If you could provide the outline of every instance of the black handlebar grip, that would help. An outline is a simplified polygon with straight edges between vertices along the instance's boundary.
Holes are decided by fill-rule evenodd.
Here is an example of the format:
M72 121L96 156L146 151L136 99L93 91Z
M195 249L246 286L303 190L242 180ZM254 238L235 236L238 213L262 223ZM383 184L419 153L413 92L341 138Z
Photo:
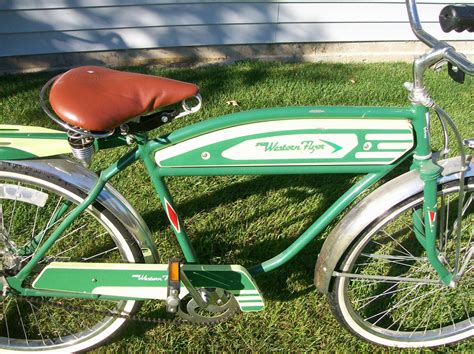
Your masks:
M466 30L470 32L474 32L474 5L449 5L442 9L439 16L439 20L441 27L444 32L449 32L453 30L460 32Z

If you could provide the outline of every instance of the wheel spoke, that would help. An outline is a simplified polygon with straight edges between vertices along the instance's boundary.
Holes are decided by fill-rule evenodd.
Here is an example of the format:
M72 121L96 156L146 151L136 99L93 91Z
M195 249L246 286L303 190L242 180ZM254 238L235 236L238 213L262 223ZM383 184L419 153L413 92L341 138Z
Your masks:
M401 288L392 291L388 291L400 285L400 283L393 283L393 285L391 286L381 294L374 295L361 299L356 299L353 301L357 303L357 302L369 300L367 303L357 308L360 310L364 308L375 301L384 296L393 295L402 291L404 291L409 287Z
M456 206L459 201L456 184L442 188L443 194L438 195L439 233L437 242L440 258L447 269L455 269L456 251L460 253L459 272L455 279L456 283L454 287L448 287L444 285L426 256L426 252L415 236L413 223L419 215L414 212L423 208L423 197L409 198L391 209L374 221L375 228L368 227L346 251L345 257L340 261L339 272L334 270L333 275L336 279L332 290L337 293L331 302L344 319L342 323L361 335L380 344L389 344L397 346L429 346L433 343L447 344L459 338L467 338L473 329L474 325L472 293L474 278L472 273L474 269L474 240L472 197L473 186L470 181L463 206ZM462 208L461 236L453 240L451 236L455 234L456 214Z
M109 253L118 249L118 247L115 247L110 249L99 253L89 257L83 258L82 259L83 261L87 261Z
M33 315L34 319L36 323L37 329L38 327L38 332L42 341L44 345L46 345L39 321L38 320L34 307L34 305L30 302L28 301L29 306L30 304L31 311Z
M360 256L364 256L368 258L387 261L386 262L386 263L391 264L401 265L405 267L410 267L413 269L418 269L422 271L423 267L415 266L409 263L404 263L400 261L397 260L401 258L393 258L389 256L386 256L374 254L363 254ZM372 264L373 263L369 263L365 262L366 263L358 263L357 266L368 266ZM408 261L411 258L406 258L404 259ZM411 259L412 260L416 260L416 256L415 259ZM417 258L420 259L422 258ZM391 260L394 259L396 260Z
M4 295L0 315L1 330L0 337L0 353L6 349L19 352L60 350L64 352L85 351L106 339L104 333L112 334L121 327L123 321L107 315L92 315L95 310L116 312L120 313L125 311L132 314L136 308L134 300L112 301L85 299L56 299L52 305L47 303L52 300L33 301L16 294L14 296ZM8 171L8 177L1 177L4 184L10 186L8 198L0 198L0 242L3 252L0 260L9 271L18 271L43 247L53 231L71 214L83 197L73 188L65 188L62 183L55 184L54 178L48 179L47 184L34 176L34 172L22 174ZM68 262L109 262L125 263L142 261L141 252L135 243L129 243L130 236L107 209L93 204L77 217L46 252L44 256L23 282L23 287L29 289L47 262L55 261ZM36 199L41 192L42 204ZM15 194L15 191L24 191L28 193ZM23 180L24 175L28 175L28 181Z
M410 314L410 310L413 309L416 304L415 302L412 302L410 305L401 316L396 319L391 325L386 328L389 329L391 328L398 323L399 323L397 330L398 331L400 331L401 327L403 324L403 322L408 315ZM422 287L418 287L416 292L414 296L417 297L420 291L420 288Z
M25 328L22 315L18 304L18 302L15 298L16 307L18 314L18 315L24 335L25 340L27 344L29 344L28 337Z
M37 206L36 209L34 221L31 234L31 236L33 239L36 234L36 227L39 214L40 208L41 207Z
M72 235L76 234L78 232L82 229L88 225L85 224L81 226L80 226L63 236L57 239L59 240L55 241L58 243Z
M10 333L7 315L8 311L8 307L9 307L12 301L12 300L10 297L9 300L6 306L3 307L3 318L5 323L5 327L8 341L9 346L11 342L11 340Z
M9 226L7 232L8 234L12 234L13 228L12 230L13 224L13 222L15 214L17 204L18 196L18 190L17 193L16 193L11 215L10 218ZM21 183L18 183L17 188L17 190L20 184Z
M69 248L64 250L61 252L54 255L52 255L43 260L41 263L47 263L52 259L57 258L66 253L70 252L70 251L82 246L80 243L77 243L77 244ZM106 231L105 233L98 235L90 239L97 239L106 234L107 234Z
M3 229L4 230L6 231L4 223L3 205L4 204L0 204L0 227L3 233Z
M410 292L400 299L394 306L389 309L382 312L380 313L385 313L387 314L392 312L396 309L402 308L401 307L426 297L436 292L440 291L440 289L436 289L432 290L429 292L414 298L406 301L401 301L406 298L414 291L420 286L420 284L416 284ZM378 322L381 318L375 322L374 325Z

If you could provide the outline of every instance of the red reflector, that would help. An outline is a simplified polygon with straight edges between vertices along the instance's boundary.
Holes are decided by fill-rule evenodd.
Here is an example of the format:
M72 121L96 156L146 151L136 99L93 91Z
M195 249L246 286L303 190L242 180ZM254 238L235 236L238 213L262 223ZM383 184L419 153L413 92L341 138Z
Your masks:
M429 211L429 217L430 223L433 223L436 219L436 212L434 211Z
M166 211L168 218L170 222L174 228L179 234L180 232L180 226L178 216L170 204L165 197L164 202L165 200Z

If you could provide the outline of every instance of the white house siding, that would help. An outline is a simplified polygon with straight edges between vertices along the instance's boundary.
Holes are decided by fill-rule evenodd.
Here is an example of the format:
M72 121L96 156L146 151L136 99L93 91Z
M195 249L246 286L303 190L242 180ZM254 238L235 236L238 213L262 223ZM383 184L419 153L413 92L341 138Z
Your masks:
M257 0L251 1L209 0L5 0L0 0L0 57L29 55L134 49L245 44L304 43L398 41L415 40L408 24L404 1L395 0L375 0L309 1ZM467 32L446 34L441 31L437 19L440 9L448 3L457 2L449 0L420 1L420 16L427 31L442 39L449 40L474 40L473 34Z

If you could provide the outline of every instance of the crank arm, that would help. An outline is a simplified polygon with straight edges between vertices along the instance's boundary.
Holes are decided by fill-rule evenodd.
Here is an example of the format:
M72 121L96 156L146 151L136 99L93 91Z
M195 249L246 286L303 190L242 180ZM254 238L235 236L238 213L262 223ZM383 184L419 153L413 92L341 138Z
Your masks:
M183 272L183 268L182 267L180 273L181 281L189 293L199 306L202 309L206 309L208 306L208 304L203 298L197 289L194 287L184 271Z

